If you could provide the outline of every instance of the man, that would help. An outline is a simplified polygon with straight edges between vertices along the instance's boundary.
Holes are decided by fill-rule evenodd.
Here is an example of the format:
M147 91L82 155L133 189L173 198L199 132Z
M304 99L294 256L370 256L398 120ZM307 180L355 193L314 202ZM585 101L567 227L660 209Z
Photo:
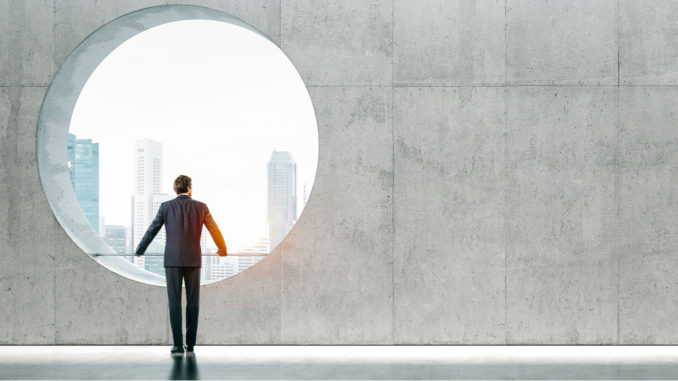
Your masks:
M203 223L205 225L218 248L217 254L223 257L227 256L227 250L224 239L206 204L196 201L192 199L192 180L189 176L179 175L174 182L174 191L178 195L175 199L162 203L156 216L135 251L136 256L142 255L164 224L166 228L166 243L164 255L164 263L167 285L170 321L174 343L171 353L184 353L182 329L182 313L181 309L182 287L182 279L185 284L187 298L186 315L186 348L187 352L193 352L196 339L199 310L200 275L201 267L201 252L200 241Z

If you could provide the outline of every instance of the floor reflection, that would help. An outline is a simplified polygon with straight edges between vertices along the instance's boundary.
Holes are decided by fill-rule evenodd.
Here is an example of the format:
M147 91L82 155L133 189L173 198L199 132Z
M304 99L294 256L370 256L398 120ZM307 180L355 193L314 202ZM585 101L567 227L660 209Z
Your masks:
M537 346L476 347L470 346L345 346L323 347L309 346L199 346L200 369L195 354L170 355L168 346L0 346L0 379L30 379L70 380L97 379L111 380L154 379L205 379L267 380L271 379L308 380L331 379L357 380L374 379L399 380L423 379L428 380L472 379L609 380L675 379L678 372L678 346L565 346L559 347Z
M185 353L187 354L176 355L172 355L173 365L169 377L170 380L196 380L200 379L198 370L197 359L195 353Z

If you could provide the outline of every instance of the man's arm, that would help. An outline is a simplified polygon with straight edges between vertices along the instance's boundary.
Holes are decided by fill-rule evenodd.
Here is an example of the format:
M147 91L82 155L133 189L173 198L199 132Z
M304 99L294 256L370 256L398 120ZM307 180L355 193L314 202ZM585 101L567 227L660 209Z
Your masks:
M135 251L135 255L143 255L145 251L164 224L163 208L161 204L157 214L150 226L137 247Z
M227 256L227 250L226 246L225 241L217 225L208 209L205 216L204 224L209 232L213 240L218 248L218 253L221 256Z

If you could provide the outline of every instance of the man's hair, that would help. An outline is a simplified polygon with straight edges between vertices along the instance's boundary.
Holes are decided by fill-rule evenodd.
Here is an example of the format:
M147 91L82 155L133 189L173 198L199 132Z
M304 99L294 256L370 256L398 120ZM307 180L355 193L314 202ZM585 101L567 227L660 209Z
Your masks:
M192 179L189 177L184 175L180 175L175 179L174 183L174 187L173 185L174 190L177 195L181 194L189 192L188 191L188 187L192 187Z

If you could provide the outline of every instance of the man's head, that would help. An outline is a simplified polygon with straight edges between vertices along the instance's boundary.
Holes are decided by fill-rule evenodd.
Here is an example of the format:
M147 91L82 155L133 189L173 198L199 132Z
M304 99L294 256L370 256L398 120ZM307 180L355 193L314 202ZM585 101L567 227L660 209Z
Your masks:
M189 177L184 175L180 175L175 179L173 189L177 195L182 194L188 194L188 196L192 196L192 179Z

